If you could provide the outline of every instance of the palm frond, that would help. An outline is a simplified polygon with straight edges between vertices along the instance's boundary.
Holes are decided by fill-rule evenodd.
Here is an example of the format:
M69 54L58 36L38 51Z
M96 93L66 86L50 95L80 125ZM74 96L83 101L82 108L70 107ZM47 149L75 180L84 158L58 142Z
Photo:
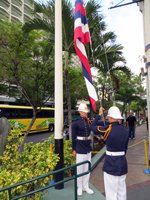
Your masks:
M53 34L54 34L54 28L47 20L43 19L36 18L30 21L25 23L23 27L23 29L24 33L28 33L33 30L43 30L47 32L49 32Z
M70 51L70 50L74 52L73 43L74 26L73 9L71 4L70 1L66 0L64 0L63 3L62 17L63 33L63 49L66 51Z
M115 66L112 70L113 72L117 71L121 71L124 72L129 78L131 75L131 71L128 67L124 66Z

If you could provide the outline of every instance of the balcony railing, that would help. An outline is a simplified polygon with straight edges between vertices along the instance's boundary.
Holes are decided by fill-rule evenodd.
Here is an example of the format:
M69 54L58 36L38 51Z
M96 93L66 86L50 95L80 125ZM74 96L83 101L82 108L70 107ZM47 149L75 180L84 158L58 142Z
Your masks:
M20 0L12 0L11 3L19 8L23 7L22 6L22 1Z
M33 2L32 4L31 0L24 0L24 2L27 6L32 7L33 7Z
M9 13L6 11L8 10L6 10L0 6L0 20L2 18L6 18L4 17L9 18Z
M8 10L10 6L10 3L6 0L0 0L0 7L5 8L3 9Z
M20 9L16 7L15 8L12 4L11 10L11 14L19 18L23 17L22 16L22 13Z

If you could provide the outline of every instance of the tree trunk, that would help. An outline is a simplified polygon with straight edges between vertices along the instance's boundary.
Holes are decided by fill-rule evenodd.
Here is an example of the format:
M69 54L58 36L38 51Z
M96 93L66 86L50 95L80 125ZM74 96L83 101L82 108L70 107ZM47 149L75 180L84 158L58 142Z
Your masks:
M3 117L1 118L0 119L0 156L2 156L5 149L6 144L7 142L7 138L9 133L11 129L8 121L7 118Z
M33 108L33 116L31 121L25 134L24 133L24 138L22 142L19 146L18 148L19 152L22 152L24 149L24 144L27 137L36 119L36 116L37 112L36 108Z
M121 111L122 117L125 111L126 105L126 104L124 101L122 108L122 113ZM127 117L126 115L125 117ZM125 112L125 114L126 114L126 113Z
M67 103L68 117L69 133L70 138L72 134L71 131L71 125L72 121L71 108L71 103L70 88L70 84L68 72L68 60L69 54L66 50L65 53L65 61L64 74L65 78L66 94Z
M102 106L104 106L104 102L105 90L105 86L103 84L102 89L102 98L101 102Z

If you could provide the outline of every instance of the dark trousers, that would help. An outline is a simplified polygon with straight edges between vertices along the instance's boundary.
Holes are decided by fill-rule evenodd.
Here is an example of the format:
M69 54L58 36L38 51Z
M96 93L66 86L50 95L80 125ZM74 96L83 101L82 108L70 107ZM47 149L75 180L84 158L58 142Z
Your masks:
M129 126L129 138L133 139L134 137L135 139L135 126Z

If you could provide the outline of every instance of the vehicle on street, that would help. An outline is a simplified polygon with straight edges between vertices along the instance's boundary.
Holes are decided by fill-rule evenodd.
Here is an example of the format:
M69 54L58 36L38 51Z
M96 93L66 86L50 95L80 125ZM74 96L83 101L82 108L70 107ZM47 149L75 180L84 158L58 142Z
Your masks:
M27 106L11 105L0 104L0 106L1 116L6 117L9 121L11 128L14 129L14 128L19 129L23 132L25 132L27 129L32 119L33 115L33 109L31 106ZM36 120L33 125L30 132L37 132L48 131L53 132L54 130L54 108L46 107L44 107L37 113Z

